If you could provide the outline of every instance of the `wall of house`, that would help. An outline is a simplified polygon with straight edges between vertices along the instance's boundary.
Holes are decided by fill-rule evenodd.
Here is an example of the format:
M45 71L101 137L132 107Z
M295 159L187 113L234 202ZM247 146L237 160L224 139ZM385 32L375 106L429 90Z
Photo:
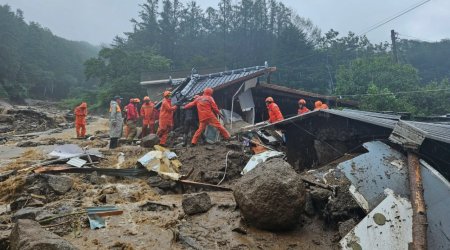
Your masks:
M369 141L377 139L387 139L393 130L357 121L342 117L322 114L318 116L284 125L280 128L285 132L286 138L287 154L288 162L300 172L304 170L325 164L344 155L350 151L355 150L363 143Z

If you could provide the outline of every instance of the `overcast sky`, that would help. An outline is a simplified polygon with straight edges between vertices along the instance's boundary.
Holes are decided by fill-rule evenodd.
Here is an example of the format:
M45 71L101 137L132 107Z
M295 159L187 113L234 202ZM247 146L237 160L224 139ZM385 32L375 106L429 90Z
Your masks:
M21 8L27 21L35 21L48 28L56 35L72 40L84 40L96 45L104 43L109 44L115 35L128 31L132 29L129 19L138 17L139 5L146 0L0 0L0 4L8 4L14 9ZM301 16L309 18L324 32L332 28L343 34L353 30L357 35L369 27L410 7L422 1L418 0L280 0L286 5L292 8ZM435 41L450 37L450 0L431 0L431 1L382 27L367 34L370 40L374 42L386 41L390 40L390 30L394 29L402 35L410 36L428 41ZM210 6L217 7L218 0L196 0L204 8Z

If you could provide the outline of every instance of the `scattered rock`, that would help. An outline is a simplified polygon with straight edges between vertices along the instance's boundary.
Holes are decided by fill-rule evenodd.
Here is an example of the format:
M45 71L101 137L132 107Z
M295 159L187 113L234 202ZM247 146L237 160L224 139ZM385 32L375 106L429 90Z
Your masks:
M315 208L315 209L320 210L321 210L324 208L328 201L330 196L333 194L331 190L315 187L311 187L311 191L309 192L311 196L312 201Z
M199 213L207 212L212 206L211 200L209 196L206 192L201 192L203 193L188 194L184 194L182 198L182 206L184 211L186 215L191 215Z
M156 188L158 188L165 191L168 190L174 189L176 186L177 185L175 181L169 179L169 180L162 178L159 176L152 176L147 179L149 186Z
M98 174L95 170L93 173L89 175L89 181L91 184L95 184L94 185L99 183L99 179Z
M157 212L167 210L172 210L172 207L168 205L154 202L152 202L150 201L140 206L140 209L143 211L155 211Z
M13 126L7 125L0 125L0 133L5 133L9 132L13 130Z
M315 210L312 199L310 192L307 192L305 196L305 210L304 208L305 213L309 216L311 216L315 215Z
M10 244L11 250L30 250L34 249L53 250L73 250L78 249L70 243L57 235L43 229L37 222L30 220L18 220L11 232L10 238Z
M11 171L7 171L0 173L0 182L2 182L6 180L17 173L17 170L9 170Z
M10 205L11 210L14 211L18 210L24 207L40 207L44 206L44 203L41 201L32 197L28 196L21 196L13 201Z
M305 189L301 179L288 163L281 159L276 158L260 164L254 169L242 177L237 183L233 193L240 210L247 222L259 228L269 230L277 231L290 229L299 223L299 218L302 213L305 202Z
M14 214L11 219L15 222L16 221L20 219L26 219L35 220L36 218L43 210L42 208L34 207L27 207L23 208L14 213Z
M15 145L18 147L35 147L40 145L40 143L32 141L21 141L23 142L19 142Z
M132 244L123 242L115 242L114 244L108 247L108 249L113 250L132 250L134 249Z
M0 123L12 123L13 121L13 116L4 114L0 114Z
M141 147L150 148L159 143L159 139L157 135L155 134L150 134L142 138L141 143Z
M48 175L48 179L47 180L48 184L56 193L60 194L64 194L69 191L72 187L73 185L73 181L71 177L66 176Z
M357 225L357 221L354 219L352 218L343 222L339 222L338 225L339 234L342 238L343 237L349 232Z
M10 245L9 236L11 232L11 230L3 230L1 231L0 232L0 249L10 249L9 247Z

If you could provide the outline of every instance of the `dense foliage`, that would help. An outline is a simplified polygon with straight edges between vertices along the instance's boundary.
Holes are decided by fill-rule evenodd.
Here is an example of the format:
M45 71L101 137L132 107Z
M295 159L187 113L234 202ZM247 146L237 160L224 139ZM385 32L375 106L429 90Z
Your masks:
M70 89L77 87L87 87L88 83L85 80L83 62L97 53L99 49L84 42L78 42L65 40L52 34L50 30L41 27L39 24L32 22L28 24L24 21L23 14L19 9L16 13L12 12L8 5L0 5L0 97L19 101L27 97L47 99L67 98Z

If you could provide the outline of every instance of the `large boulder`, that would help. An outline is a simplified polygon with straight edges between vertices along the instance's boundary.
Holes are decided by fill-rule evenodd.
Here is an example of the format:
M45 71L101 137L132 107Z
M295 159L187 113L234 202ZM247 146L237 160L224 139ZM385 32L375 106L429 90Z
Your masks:
M212 206L211 200L208 194L204 192L200 193L190 194L184 194L182 200L182 206L184 211L186 215L191 215L199 213L207 212Z
M304 210L305 200L305 189L302 181L300 177L286 161L276 158L257 165L257 167L242 177L235 186L233 194L242 214L248 223L262 229L274 231L286 230L290 229L299 223L299 217Z
M18 220L12 230L9 238L10 242L10 250L30 250L34 249L49 250L73 250L78 249L70 243L59 236L42 228L37 222L30 220Z

